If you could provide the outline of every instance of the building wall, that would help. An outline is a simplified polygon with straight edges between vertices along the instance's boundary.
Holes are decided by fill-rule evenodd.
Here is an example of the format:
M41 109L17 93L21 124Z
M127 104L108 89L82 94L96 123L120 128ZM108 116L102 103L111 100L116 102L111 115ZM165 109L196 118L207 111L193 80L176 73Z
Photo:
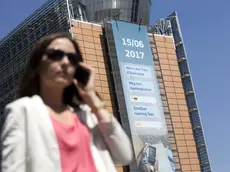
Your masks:
M181 164L182 171L196 172L200 172L200 167L198 158L191 124L187 105L183 87L182 85L181 76L178 65L173 38L168 36L155 35L154 37L156 46L154 50L155 54L154 53L155 58L159 58L160 70L161 70L163 83L159 85L161 89L165 87L165 94L167 100L163 100L163 103L165 112L170 112L166 114L167 127L168 125L169 134L175 134L175 143L174 139L170 139L170 141L172 148L177 147L179 155L179 160ZM167 115L171 115L171 121L167 119ZM174 158L177 162L177 157L175 152ZM160 93L164 92L162 89ZM179 166L178 162L176 165Z
M167 99L166 88L163 78L163 72L160 63L159 55L157 51L159 48L156 43L155 37L153 34L149 33L149 37L150 43L152 50L153 54L154 66L154 70L156 71L158 82L159 87L161 96L162 103L164 111L164 114L168 131L169 140L172 152L173 152L173 156L175 164L176 169L178 172L182 170L181 167L178 150L178 145L177 147L175 136L172 118L170 113L169 106L169 100Z
M73 36L77 41L80 47L81 51L82 52L84 61L95 69L96 73L96 88L97 92L101 95L105 102L109 111L109 112L113 113L116 118L117 116L116 106L115 99L113 90L113 86L111 77L111 73L109 70L109 66L108 57L106 53L104 39L103 40L102 28L100 25L81 22L75 21L72 28ZM123 172L123 170L122 166L117 166L117 168L118 172Z
M188 109L181 80L181 76L179 71L173 39L172 37L149 34L150 43L153 51L155 68L157 75L161 95L164 108L165 116L169 133L169 139L173 153L177 171L190 172L199 172L200 168L190 121ZM101 25L87 23L78 21L74 21L72 30L73 36L77 41L83 54L83 57L86 63L94 67L96 71L96 88L98 92L102 97L104 99L109 111L118 117L115 95L113 85L112 78L109 66L109 58L107 54ZM117 168L119 172L123 171L123 167L119 166Z

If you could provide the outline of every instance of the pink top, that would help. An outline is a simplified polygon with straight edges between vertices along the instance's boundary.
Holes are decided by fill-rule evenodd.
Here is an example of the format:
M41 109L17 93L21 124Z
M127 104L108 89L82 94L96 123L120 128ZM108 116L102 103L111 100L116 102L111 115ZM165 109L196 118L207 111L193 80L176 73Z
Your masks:
M59 145L61 162L62 172L95 172L97 171L95 166L90 147L90 133L87 127L83 124L81 122L78 117L74 114L74 123L70 125L62 123L55 119L51 116L51 120L53 124L57 139Z

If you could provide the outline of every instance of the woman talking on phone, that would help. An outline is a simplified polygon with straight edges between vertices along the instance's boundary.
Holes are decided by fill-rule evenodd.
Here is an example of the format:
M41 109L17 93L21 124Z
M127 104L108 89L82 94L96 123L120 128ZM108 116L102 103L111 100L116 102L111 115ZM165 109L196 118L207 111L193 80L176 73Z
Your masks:
M95 75L94 69L84 63L77 43L64 34L58 33L43 37L36 44L32 52L25 71L19 90L19 99L7 105L5 109L5 113L7 117L1 133L2 161L1 168L3 172L116 172L115 164L126 165L130 163L132 159L132 150L130 142L127 136L118 122L106 109L104 103L100 98L96 92L94 83Z

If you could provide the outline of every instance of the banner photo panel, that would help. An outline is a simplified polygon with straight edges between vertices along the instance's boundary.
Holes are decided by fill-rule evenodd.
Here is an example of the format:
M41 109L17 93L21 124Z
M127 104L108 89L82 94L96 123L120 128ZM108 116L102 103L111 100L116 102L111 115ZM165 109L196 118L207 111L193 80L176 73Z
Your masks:
M138 172L174 172L176 171L170 146L168 139L168 133L164 115L156 73L154 68L153 57L148 37L147 26L137 25L115 20L112 20L112 28L115 42L116 50L124 95L130 127L131 134L138 170Z

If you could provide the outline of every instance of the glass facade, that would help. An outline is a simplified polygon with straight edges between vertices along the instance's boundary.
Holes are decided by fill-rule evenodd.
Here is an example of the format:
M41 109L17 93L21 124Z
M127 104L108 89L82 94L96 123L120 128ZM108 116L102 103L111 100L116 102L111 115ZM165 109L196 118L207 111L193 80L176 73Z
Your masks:
M183 41L182 33L181 32L177 14L174 11L174 13L170 15L167 19L167 20L171 21L171 25L174 39L176 47L176 52L178 60L178 63L180 71L182 77L182 81L186 97L187 105L189 109L191 123L193 128L193 133L196 144L196 148L198 153L198 155L200 162L201 171L204 172L211 172L211 168L206 144L202 125L199 112L195 94L194 90L191 76L185 48Z
M86 9L87 11L87 15L88 21L93 22L101 22L105 20L106 19L112 19L112 18L120 20L134 23L138 23L140 22L145 25L149 25L149 20L151 4L151 0L107 0L103 1L99 0L85 0Z
M71 16L71 18L76 20L87 21L86 12L86 7L83 1L79 0L68 0L69 5L69 9Z
M68 32L69 28L66 2L57 0L50 0L46 3L24 21L4 38L0 42L0 62L1 60L0 76L1 80L0 85L0 114L2 114L6 104L12 101L16 98L16 93L22 75L24 71L23 70L28 58L28 55L31 49L33 44L41 37L48 34L58 32ZM4 121L4 115L0 115L0 129Z

